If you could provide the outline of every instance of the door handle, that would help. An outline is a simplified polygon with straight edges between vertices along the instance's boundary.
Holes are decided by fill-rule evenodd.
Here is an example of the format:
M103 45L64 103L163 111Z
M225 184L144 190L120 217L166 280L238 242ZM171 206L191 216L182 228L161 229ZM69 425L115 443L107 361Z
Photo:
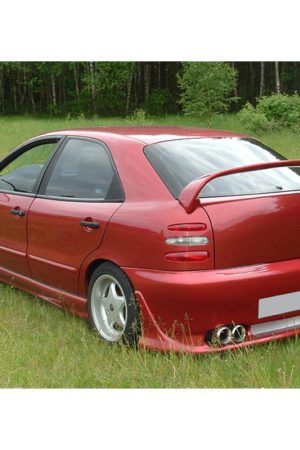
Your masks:
M80 220L80 225L84 227L92 228L97 229L101 226L100 225L98 222L90 221L86 221L82 220L81 222Z
M14 208L16 209L11 209L10 212L10 214L15 215L21 217L25 216L25 211L24 211L20 209Z

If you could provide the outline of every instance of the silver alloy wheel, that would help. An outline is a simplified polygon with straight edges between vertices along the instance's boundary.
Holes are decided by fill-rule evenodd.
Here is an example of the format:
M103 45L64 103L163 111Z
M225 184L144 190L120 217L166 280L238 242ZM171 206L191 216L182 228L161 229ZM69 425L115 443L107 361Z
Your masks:
M97 278L92 288L91 295L91 310L94 322L97 329L101 336L106 340L111 342L115 342L120 340L125 330L127 318L127 306L125 294L118 281L112 276L104 273Z

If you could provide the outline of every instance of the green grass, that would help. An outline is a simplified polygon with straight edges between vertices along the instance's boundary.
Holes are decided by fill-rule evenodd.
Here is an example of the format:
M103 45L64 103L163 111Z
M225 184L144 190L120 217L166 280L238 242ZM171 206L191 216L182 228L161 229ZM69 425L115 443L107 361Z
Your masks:
M22 142L36 135L50 131L79 127L84 127L118 125L133 125L139 123L121 118L100 118L86 119L82 118L78 119L61 119L14 117L0 117L0 155L7 153ZM258 138L275 149L289 157L300 157L300 146L299 133L286 130L276 132L270 133L249 133ZM160 125L201 127L208 128L208 124L207 120L174 115L146 119L144 125ZM235 115L219 115L214 118L212 124L213 128L244 133L249 134L238 120Z
M296 388L300 386L300 339L294 338L241 350L219 354L197 356L181 354L164 354L142 350L137 351L115 346L109 346L101 342L90 330L87 323L37 299L5 285L0 285L0 388L22 387L85 388L229 388ZM123 119L71 120L16 118L0 118L0 153L4 154L24 140L45 131L72 127L117 124L125 124ZM288 157L300 157L300 136L287 130L275 133L256 136ZM152 124L203 126L207 127L207 123L191 119L172 116L167 118L151 119ZM217 117L212 126L216 128L245 132L236 118L230 115Z

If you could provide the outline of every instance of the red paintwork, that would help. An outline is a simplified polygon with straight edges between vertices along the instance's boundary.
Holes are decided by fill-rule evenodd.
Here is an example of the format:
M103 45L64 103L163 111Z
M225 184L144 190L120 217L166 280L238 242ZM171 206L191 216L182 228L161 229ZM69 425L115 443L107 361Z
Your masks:
M209 215L214 228L215 250L215 268L233 267L264 263L275 262L281 260L292 260L298 258L300 254L300 241L299 237L300 225L300 192L287 195L279 195L273 194L267 196L238 199L225 200L221 203L210 203L208 199L202 200L203 207Z
M113 127L97 127L93 128L71 129L53 133L47 133L44 135L60 135L58 134L67 135L88 136L92 138L100 139L107 142L112 140L123 141L127 141L130 139L141 142L145 144L152 144L168 140L172 140L180 138L203 137L245 137L245 135L225 131L221 130L203 129L189 127L143 126L135 126Z
M220 351L281 338L298 333L299 329L254 339L249 332L245 343L218 348L208 346L203 339L207 331L224 324L239 323L250 325L300 314L296 312L258 320L258 299L300 290L300 193L200 199L201 205L196 202L197 195L208 179L203 178L186 187L179 198L182 206L173 197L154 170L143 153L145 145L168 140L192 137L235 137L240 135L220 131L165 127L111 127L93 129L69 130L46 134L90 137L101 140L108 146L122 182L126 199L124 203L103 203L73 202L0 193L0 279L87 319L87 291L89 268L98 261L109 260L123 269L133 285L143 318L143 333L139 346L160 350L186 351L196 353ZM196 247L172 246L165 244L165 238L179 236L207 236L209 245ZM208 252L208 261L170 261L165 258L165 254L190 251ZM79 226L79 221L87 219L100 222L100 229L89 230ZM204 224L201 230L177 230L169 226L179 224ZM9 210L18 207L27 212L25 217L11 216ZM277 165L292 165L281 162Z
M28 246L27 250L32 277L38 281L73 294L78 293L78 276L81 265L87 256L101 245L107 224L110 218L121 205L116 203L93 203L60 201L37 198L30 209L28 216ZM92 230L79 226L80 220L86 220L93 214L92 219L101 223L101 228Z
M1 220L0 237L0 267L5 267L15 272L26 276L30 276L29 266L28 266L26 257L27 241L26 220L22 217L17 216L10 214L10 210L15 209L20 209L27 212L34 199L33 197L26 197L4 193L0 193L0 216Z

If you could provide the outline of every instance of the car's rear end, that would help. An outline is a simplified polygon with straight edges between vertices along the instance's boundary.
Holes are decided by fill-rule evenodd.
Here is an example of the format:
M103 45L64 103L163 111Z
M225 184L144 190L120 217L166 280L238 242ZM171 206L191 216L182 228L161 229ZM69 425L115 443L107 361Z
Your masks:
M168 189L177 200L175 209L166 212L166 224L162 234L165 270L128 269L127 273L135 286L139 286L137 297L144 311L147 329L141 343L148 347L198 352L213 351L281 338L300 331L300 160L288 162L280 155L255 141L238 137L206 138L196 138L192 137L153 144L145 147L144 153Z

